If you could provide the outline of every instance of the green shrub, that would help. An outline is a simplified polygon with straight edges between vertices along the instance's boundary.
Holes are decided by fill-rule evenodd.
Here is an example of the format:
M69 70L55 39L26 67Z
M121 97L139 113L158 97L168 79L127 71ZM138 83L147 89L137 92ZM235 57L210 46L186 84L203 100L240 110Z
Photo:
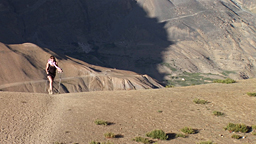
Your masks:
M108 132L109 133L105 133L104 136L107 138L115 138L116 135L114 133Z
M215 83L225 83L226 84L235 83L236 81L232 79L228 78L224 80L219 79L217 80L212 81Z
M165 88L173 88L175 86L173 85L166 85Z
M95 120L94 123L98 125L106 125L104 126L109 125L109 122L101 120Z
M205 104L210 103L208 101L195 98L193 101L194 103L199 104Z
M256 93L247 92L247 95L253 97L255 97L256 95Z
M213 144L212 141L204 141L199 143L197 144Z
M255 135L256 135L256 125L252 125L252 130L253 130L252 134Z
M99 142L93 141L89 143L92 144L114 144L114 143L107 141L109 142Z
M142 142L144 144L150 144L151 142L149 139L141 137L136 137L132 140L138 142Z
M150 137L154 139L167 140L168 138L168 137L164 131L162 130L155 130L150 132L149 132L145 135L148 137Z
M242 138L242 136L234 134L231 136L231 138L238 139Z
M170 76L171 80L167 80L167 84L169 85L180 86L185 86L198 85L210 83L215 79L209 78L212 76L210 75L214 75L216 74L209 74L211 73L206 74L202 73L193 73L183 72L183 73L176 76Z
M252 125L252 129L255 130L256 130L256 125Z
M179 133L174 135L176 136L174 137L178 138L179 137L186 138L187 136L183 134Z
M100 142L92 141L91 140L90 144L100 144Z
M248 126L247 126L243 124L237 124L229 123L227 127L223 129L230 131L231 132L240 132L245 133L249 131L249 130Z
M224 113L217 111L213 111L213 114L216 116L220 116L224 115Z
M181 129L182 132L186 134L193 134L197 132L193 129L188 127L183 127L185 128Z

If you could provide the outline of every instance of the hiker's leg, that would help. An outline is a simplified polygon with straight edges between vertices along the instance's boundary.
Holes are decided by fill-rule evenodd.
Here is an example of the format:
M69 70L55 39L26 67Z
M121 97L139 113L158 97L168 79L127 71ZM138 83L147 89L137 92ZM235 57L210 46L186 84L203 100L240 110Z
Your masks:
M47 76L47 77L49 81L49 89L52 90L53 80L51 76Z

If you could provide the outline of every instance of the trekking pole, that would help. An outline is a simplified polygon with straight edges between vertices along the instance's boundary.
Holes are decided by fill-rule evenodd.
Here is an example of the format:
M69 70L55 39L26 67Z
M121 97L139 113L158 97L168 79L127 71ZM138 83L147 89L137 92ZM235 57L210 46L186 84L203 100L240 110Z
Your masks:
M60 90L61 78L62 72L61 72L59 77L60 81L59 79L59 86L58 91L60 94Z
M47 88L48 80L45 80L46 84L45 82L45 92L47 92Z

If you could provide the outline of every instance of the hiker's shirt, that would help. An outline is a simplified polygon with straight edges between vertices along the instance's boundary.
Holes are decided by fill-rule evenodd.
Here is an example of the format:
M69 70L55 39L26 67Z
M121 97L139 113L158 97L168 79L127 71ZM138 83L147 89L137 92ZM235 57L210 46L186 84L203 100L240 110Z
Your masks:
M53 77L55 77L56 73L56 67L49 64L48 65L48 73L50 74L47 74Z

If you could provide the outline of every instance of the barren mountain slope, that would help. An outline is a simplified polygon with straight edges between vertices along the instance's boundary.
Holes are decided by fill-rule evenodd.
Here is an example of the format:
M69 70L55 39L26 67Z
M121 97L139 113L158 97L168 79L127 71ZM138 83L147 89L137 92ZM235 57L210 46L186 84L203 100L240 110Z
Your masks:
M171 45L162 52L162 57L164 62L169 64L174 69L179 69L183 71L192 72L208 73L219 74L224 71L233 71L235 74L229 76L236 79L244 74L250 77L254 77L255 71L254 67L255 63L256 33L256 15L242 8L234 1L225 0L219 1L200 1L194 0L190 1L182 0L184 1L172 0L163 2L151 0L147 1L140 0L140 3L148 12L151 17L156 17L160 23L164 23L164 27L168 34L168 40L176 42L172 45ZM254 1L249 1L240 4L248 5L249 3L255 6L256 2ZM175 70L171 73L174 74Z
M256 2L251 0L233 0L232 2L236 4L237 5L242 8L247 9L256 14Z
M217 75L224 77L230 77L236 79L245 79L249 77L255 77L256 27L255 0L107 0L71 0L54 1L46 0L0 0L0 41L7 44L31 42L42 47L46 47L57 54L64 55L85 61L92 64L120 69L133 71L141 74L147 74L160 81L164 81L168 84L172 84L173 77L180 79L184 72Z
M251 129L248 133L231 133L223 129L230 123L243 124L249 126L256 125L256 104L256 97L250 97L245 93L250 92L255 93L256 85L255 87L256 79L240 80L234 84L211 84L185 87L148 90L117 91L76 93L55 95L48 95L32 93L26 93L0 92L0 113L2 116L0 119L0 144L18 143L49 144L57 143L70 144L88 144L93 141L101 142L105 142L109 141L115 144L139 144L131 140L138 136L146 138L146 133L156 129L160 129L167 133L170 138L166 141L153 139L159 144L193 144L205 141L211 141L218 144L255 144L256 136L252 134ZM186 138L175 138L175 134L180 133L183 127L190 127L199 131L195 134L191 134ZM97 125L93 121L100 120L111 122L112 124L107 126ZM112 139L105 139L104 134L110 132L120 136ZM201 105L193 102L195 98L208 101L208 104ZM214 116L212 111L218 111L225 114L222 116ZM245 137L237 140L230 137L235 134Z
M45 50L33 44L29 43L22 44L16 45L5 45L1 43L0 48L1 53L0 54L1 59L0 74L0 90L5 91L33 92L45 92L48 87L48 81L46 80L46 76L45 69L48 58L52 55L56 55L59 60L59 66L63 69L64 73L62 74L57 74L56 79L54 85L55 89L55 93L64 92L80 92L87 91L110 90L125 90L138 89L161 88L162 86L149 76L145 75L140 75L133 72L113 69L90 65L86 63L72 58L68 58L64 59L56 54L50 51ZM62 81L60 82L60 77Z

